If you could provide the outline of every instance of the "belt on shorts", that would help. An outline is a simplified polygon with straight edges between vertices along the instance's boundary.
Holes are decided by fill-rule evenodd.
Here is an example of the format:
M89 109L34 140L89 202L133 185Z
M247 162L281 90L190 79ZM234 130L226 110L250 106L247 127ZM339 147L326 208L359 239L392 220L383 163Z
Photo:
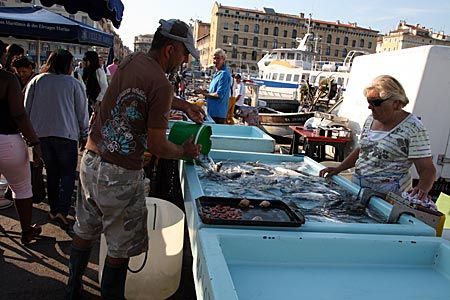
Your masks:
M88 154L90 154L94 156L100 156L102 162L106 162L107 163L112 164L112 163L104 159L103 160L103 156L102 158L101 155L94 151L88 149L86 150Z

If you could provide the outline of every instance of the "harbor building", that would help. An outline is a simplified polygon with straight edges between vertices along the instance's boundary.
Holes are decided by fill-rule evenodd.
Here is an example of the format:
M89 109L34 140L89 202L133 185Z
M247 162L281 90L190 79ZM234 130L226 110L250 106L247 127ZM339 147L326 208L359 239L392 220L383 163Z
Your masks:
M145 34L141 35L135 36L134 41L134 52L142 52L146 53L150 50L154 35L155 34Z
M209 39L209 50L206 50L203 43L202 67L212 66L212 58L210 54L217 48L226 49L228 66L233 72L257 73L257 63L268 50L276 48L296 48L298 44L298 38L303 38L308 31L313 35L310 51L318 52L318 61L343 61L350 50L360 50L372 53L376 53L377 40L379 31L368 28L359 27L356 23L344 23L339 21L331 22L314 19L310 16L305 16L304 12L297 15L278 13L273 8L264 8L260 10L225 6L215 2L212 9ZM204 37L196 35L197 42ZM203 54L208 54L207 58L203 58Z
M386 52L415 47L427 45L439 45L450 46L450 35L445 35L443 31L435 33L432 29L428 29L418 24L413 25L407 24L405 20L401 20L398 24L395 30L391 31L386 35L381 37L377 48L377 52Z

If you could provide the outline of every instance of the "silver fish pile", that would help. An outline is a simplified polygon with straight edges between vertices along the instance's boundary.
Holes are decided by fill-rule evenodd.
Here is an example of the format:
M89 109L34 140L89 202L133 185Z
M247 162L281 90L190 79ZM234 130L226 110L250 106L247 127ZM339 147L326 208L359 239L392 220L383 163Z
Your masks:
M197 173L206 196L261 199L268 200L282 200L295 210L300 210L305 216L307 221L348 223L384 223L383 217L371 212L357 200L355 196L331 180L316 176L316 172L304 162L286 162L272 163L221 161L202 168L197 167Z

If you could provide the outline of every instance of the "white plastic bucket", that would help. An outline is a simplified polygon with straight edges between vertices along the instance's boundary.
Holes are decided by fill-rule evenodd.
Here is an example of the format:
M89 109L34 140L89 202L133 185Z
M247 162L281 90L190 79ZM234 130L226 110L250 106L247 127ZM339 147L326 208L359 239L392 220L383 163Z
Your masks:
M0 178L0 199L4 199L4 195L6 191L8 184L8 182L4 178L2 175Z
M143 269L137 273L133 273L128 270L125 290L125 297L129 300L163 300L175 293L179 286L181 273L183 252L184 230L184 214L181 209L169 202L158 198L146 197L146 203L148 211L148 218L147 222L149 237L149 248L147 261ZM101 237L99 260L100 267L99 274L99 281L101 282L102 271L107 251L106 243L103 233ZM138 270L142 265L144 260L145 254L130 258L129 268L132 270ZM155 217L155 207L156 209L156 220Z

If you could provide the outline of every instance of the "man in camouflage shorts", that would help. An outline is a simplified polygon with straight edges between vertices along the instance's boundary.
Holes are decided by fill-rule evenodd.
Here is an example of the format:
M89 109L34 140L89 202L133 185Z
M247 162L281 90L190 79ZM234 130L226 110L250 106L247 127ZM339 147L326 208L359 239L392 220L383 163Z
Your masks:
M178 159L183 157L194 158L198 156L201 146L192 144L193 135L181 146L174 144L167 140L166 132L170 107L186 111L191 119L202 122L204 112L200 107L174 98L174 90L165 75L177 70L180 65L187 62L190 53L198 59L198 53L195 48L192 33L188 25L180 20L160 20L160 25L155 33L151 48L148 53L135 53L125 58L119 66L106 92L100 107L96 113L81 162L78 194L76 208L76 222L74 226L75 235L73 240L69 265L69 278L66 290L66 299L82 299L82 275L88 263L93 242L99 239L101 233L104 232L108 250L102 274L101 287L101 299L125 299L124 294L128 263L130 258L148 250L147 218L144 189L143 154L147 150L158 157L169 159Z

